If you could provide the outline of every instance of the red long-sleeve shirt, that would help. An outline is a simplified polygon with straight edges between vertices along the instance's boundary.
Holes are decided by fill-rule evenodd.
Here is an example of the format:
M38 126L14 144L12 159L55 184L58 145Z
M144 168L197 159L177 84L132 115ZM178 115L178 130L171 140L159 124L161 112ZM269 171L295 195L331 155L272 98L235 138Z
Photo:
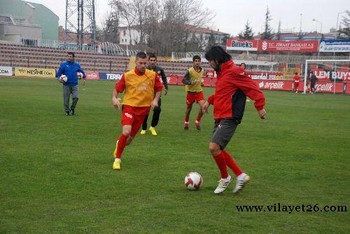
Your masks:
M265 103L265 99L264 95L260 90L255 82L249 76L245 75L243 68L236 66L232 60L222 64L221 67L221 71L217 75L217 80L215 90L215 94L208 98L208 102L214 106L214 119L229 118L239 116L240 119L243 115L245 102L245 98L244 96L244 104L241 97L238 102L236 97L237 91L241 90L243 94L247 96L251 99L255 101L254 105L258 111L264 108ZM242 105L243 108L235 106L236 105ZM233 113L236 111L242 113Z

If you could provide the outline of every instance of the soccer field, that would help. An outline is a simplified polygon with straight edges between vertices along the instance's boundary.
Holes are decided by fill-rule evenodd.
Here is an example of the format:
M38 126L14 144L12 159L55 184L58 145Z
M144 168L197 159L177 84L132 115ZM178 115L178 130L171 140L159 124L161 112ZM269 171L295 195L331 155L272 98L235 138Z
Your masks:
M227 148L237 162L251 177L251 181L240 194L232 194L234 183L220 196L213 193L220 176L208 149L208 145L213 126L212 107L202 120L202 131L197 131L193 124L198 111L197 105L192 110L190 131L183 131L183 123L185 108L185 93L182 87L170 86L168 95L162 97L162 111L159 125L156 129L159 136L138 135L124 153L121 171L112 171L113 152L117 138L121 132L120 113L112 107L111 98L114 81L88 81L86 86L80 86L80 97L75 116L65 116L63 112L62 87L56 80L40 79L0 78L0 195L0 233L291 233L349 233L350 177L350 96L325 94L305 95L286 92L265 91L267 120L260 120L252 102L247 103L245 117ZM191 171L198 171L203 177L204 183L199 191L188 191L184 185L184 176ZM214 89L208 88L204 90L207 97Z

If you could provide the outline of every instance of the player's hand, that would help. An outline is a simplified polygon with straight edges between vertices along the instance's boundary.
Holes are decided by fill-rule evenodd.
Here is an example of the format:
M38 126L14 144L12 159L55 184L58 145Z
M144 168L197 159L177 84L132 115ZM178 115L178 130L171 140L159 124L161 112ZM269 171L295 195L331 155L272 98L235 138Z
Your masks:
M266 113L265 109L260 110L258 112L259 116L261 119L265 119L266 117Z
M154 99L151 104L151 110L152 110L156 107L158 107L158 100L156 100Z
M206 101L205 102L202 107L201 109L202 113L208 113L208 109L210 104L208 103L210 102Z
M61 83L65 83L64 82L62 78L60 78L57 80Z
M112 98L112 103L114 107L115 108L120 110L122 105L121 102L121 98L113 97Z

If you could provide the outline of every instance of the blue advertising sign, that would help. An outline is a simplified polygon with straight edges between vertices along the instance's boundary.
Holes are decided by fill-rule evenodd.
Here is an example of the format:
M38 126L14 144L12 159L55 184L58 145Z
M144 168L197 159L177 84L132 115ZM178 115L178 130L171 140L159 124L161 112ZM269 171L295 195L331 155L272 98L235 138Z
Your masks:
M123 74L124 73L111 73L101 72L99 74L100 76L100 80L120 80Z
M319 47L319 52L350 52L350 40L333 40L329 39L331 40L321 40Z

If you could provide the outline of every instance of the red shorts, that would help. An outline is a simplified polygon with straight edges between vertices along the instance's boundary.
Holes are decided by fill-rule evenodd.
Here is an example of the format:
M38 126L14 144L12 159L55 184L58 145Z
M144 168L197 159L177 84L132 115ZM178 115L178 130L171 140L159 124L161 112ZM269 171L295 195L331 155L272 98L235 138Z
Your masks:
M294 84L294 88L297 89L299 85L299 82L295 82Z
M187 105L190 105L194 103L195 101L196 103L200 102L200 101L205 99L204 96L203 92L199 92L197 93L187 93L186 102Z
M130 135L133 139L139 130L145 118L149 112L150 108L148 107L133 107L124 105L123 108L122 112L122 116L121 120L122 126L129 125L133 126L132 127Z

